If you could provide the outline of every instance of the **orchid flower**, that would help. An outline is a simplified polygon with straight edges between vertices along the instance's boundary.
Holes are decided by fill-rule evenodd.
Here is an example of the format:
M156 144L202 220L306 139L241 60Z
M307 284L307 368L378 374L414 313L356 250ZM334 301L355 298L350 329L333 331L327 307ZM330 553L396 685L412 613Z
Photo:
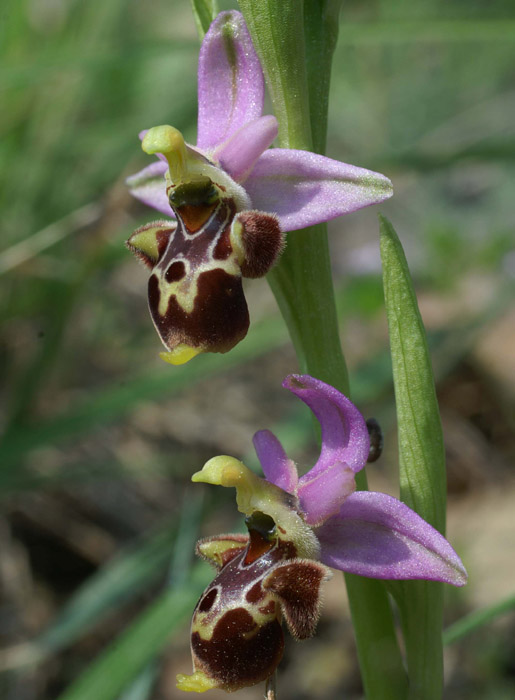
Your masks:
M261 66L242 16L238 11L219 13L206 35L200 49L198 73L198 135L196 147L186 144L180 132L169 125L156 127L141 133L143 151L158 155L158 160L127 180L133 195L169 218L150 223L136 230L127 245L151 270L148 293L150 311L157 330L168 351L160 355L171 364L182 364L201 352L226 352L243 339L249 327L249 316L242 285L242 277L260 277L265 275L277 260L285 244L285 233L316 224L382 201L391 196L391 183L385 176L305 151L269 148L277 135L277 119L272 115L263 116L264 82Z
M295 638L304 639L314 634L319 615L321 584L331 576L329 567L372 578L405 580L426 579L464 586L467 574L459 557L445 538L405 504L385 493L356 491L355 474L363 468L371 453L368 426L358 410L346 397L332 387L308 375L289 375L283 385L301 399L313 411L321 426L322 444L320 456L313 468L299 478L295 465L272 433L263 429L254 436L254 444L266 478L261 479L236 459L226 456L212 458L191 480L236 488L238 509L245 514L249 535L224 535L199 541L196 552L215 565L220 572L203 594L194 612L191 639L193 675L178 675L178 687L183 690L201 692L215 687L230 691L265 680L274 672L283 651L282 617Z

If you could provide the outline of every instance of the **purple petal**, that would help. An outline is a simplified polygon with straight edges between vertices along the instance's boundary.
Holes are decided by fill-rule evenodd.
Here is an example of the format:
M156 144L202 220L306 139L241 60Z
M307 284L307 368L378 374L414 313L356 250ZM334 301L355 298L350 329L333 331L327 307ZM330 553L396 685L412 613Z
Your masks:
M306 517L306 522L313 527L319 525L337 513L346 499L356 488L354 473L346 464L337 463L309 480L304 480L297 490L301 508Z
M218 161L222 167L236 182L241 182L246 178L261 155L272 143L276 137L278 130L277 121L274 116L268 115L255 120L245 125L236 132L223 144L213 152L213 159Z
M220 13L211 25L205 37L200 50L198 69L198 97L199 105L197 146L202 149L211 149L224 142L246 123L254 120L261 116L264 97L264 79L260 64L242 15L234 10Z
M245 186L256 209L276 213L279 217L282 230L291 231L332 219L337 217L383 201L392 195L392 184L384 175L304 151L281 149L273 149L263 153L248 178Z
M369 453L369 436L366 424L360 412L345 396L332 387L308 375L289 375L282 385L298 396L313 412L320 423L322 432L322 445L320 457L314 467L299 480L299 485L306 483L322 472L339 463L346 464L353 472L357 472L363 468Z
M459 557L444 537L407 506L389 495L375 492L357 492L348 497L338 515L325 522L316 532L321 544L321 559L325 564L344 571L369 577L384 579L425 579L445 582L457 586L465 585L467 574Z
M254 436L253 441L257 456L262 466L266 479L288 493L295 494L298 480L297 471L294 463L287 456L281 444L274 434L267 430L260 430Z
M166 163L159 160L154 162L137 173L129 177L126 181L130 188L130 193L145 204L159 211L169 217L176 218L169 204L166 192L166 186L164 175L168 167Z

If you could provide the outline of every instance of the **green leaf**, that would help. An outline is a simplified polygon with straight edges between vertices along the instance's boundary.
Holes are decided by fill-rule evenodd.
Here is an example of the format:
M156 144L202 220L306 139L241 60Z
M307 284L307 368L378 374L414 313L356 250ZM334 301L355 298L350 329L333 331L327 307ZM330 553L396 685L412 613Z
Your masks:
M405 255L396 233L388 220L380 216L381 250L384 289L391 350L398 426L400 490L401 499L443 533L445 529L446 485L444 444L431 364L426 337ZM441 636L443 604L443 584L423 581L410 581L395 584L392 589L399 605L407 653L410 696L419 700L436 700L441 698L443 679L443 657Z
M218 8L217 0L191 0L192 10L200 39L202 40L204 36L207 32L211 23L215 18L219 11Z
M391 350L398 425L400 486L402 500L440 531L445 533L446 485L445 454L441 424L425 330L420 314L409 270L402 246L390 222L380 215L383 280Z
M201 563L196 565L187 581L181 586L167 589L150 605L139 616L73 684L57 700L115 700L152 660L163 650L178 626L190 616L196 603L212 572L206 564Z

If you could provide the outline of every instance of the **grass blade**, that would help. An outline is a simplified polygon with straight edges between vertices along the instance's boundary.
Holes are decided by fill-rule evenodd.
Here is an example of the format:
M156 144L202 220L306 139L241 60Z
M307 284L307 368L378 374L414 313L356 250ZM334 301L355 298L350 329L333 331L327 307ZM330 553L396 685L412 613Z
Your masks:
M143 670L133 682L127 690L120 698L120 700L149 700L158 672L158 667L156 663L151 662Z
M504 614L511 611L515 611L515 595L511 595L503 600L485 608L474 611L455 622L446 629L443 634L443 642L446 646L454 643L460 640L467 635L472 633Z
M13 668L41 662L57 651L72 643L88 631L104 616L115 611L157 581L159 576L165 574L176 537L177 526L168 522L164 527L143 538L135 544L130 545L84 584L64 607L49 628L33 641L3 652L0 669Z
M151 661L162 651L178 626L188 619L196 603L212 572L205 563L195 565L188 580L180 587L165 590L129 627L126 631L113 642L99 659L86 669L76 682L60 696L58 700L115 700Z

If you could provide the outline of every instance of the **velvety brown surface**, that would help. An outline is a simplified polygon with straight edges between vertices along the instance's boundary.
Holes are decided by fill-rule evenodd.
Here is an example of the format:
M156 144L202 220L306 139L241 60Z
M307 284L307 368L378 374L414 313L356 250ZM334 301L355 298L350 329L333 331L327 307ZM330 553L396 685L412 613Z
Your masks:
M250 614L242 608L226 613L217 624L211 640L202 640L196 632L192 636L192 649L198 661L198 667L206 671L212 677L217 678L226 690L233 690L265 680L272 672L282 656L284 643L280 624L275 620L259 629L253 636L248 636L257 626Z
M198 282L198 292L193 310L190 314L183 310L172 295L166 314L162 317L157 310L159 302L159 290L157 278L153 275L150 277L148 286L149 304L155 325L168 347L172 348L181 343L192 345L196 347L207 347L213 352L226 352L246 336L249 324L249 316L240 278L228 274L219 268L200 274Z

